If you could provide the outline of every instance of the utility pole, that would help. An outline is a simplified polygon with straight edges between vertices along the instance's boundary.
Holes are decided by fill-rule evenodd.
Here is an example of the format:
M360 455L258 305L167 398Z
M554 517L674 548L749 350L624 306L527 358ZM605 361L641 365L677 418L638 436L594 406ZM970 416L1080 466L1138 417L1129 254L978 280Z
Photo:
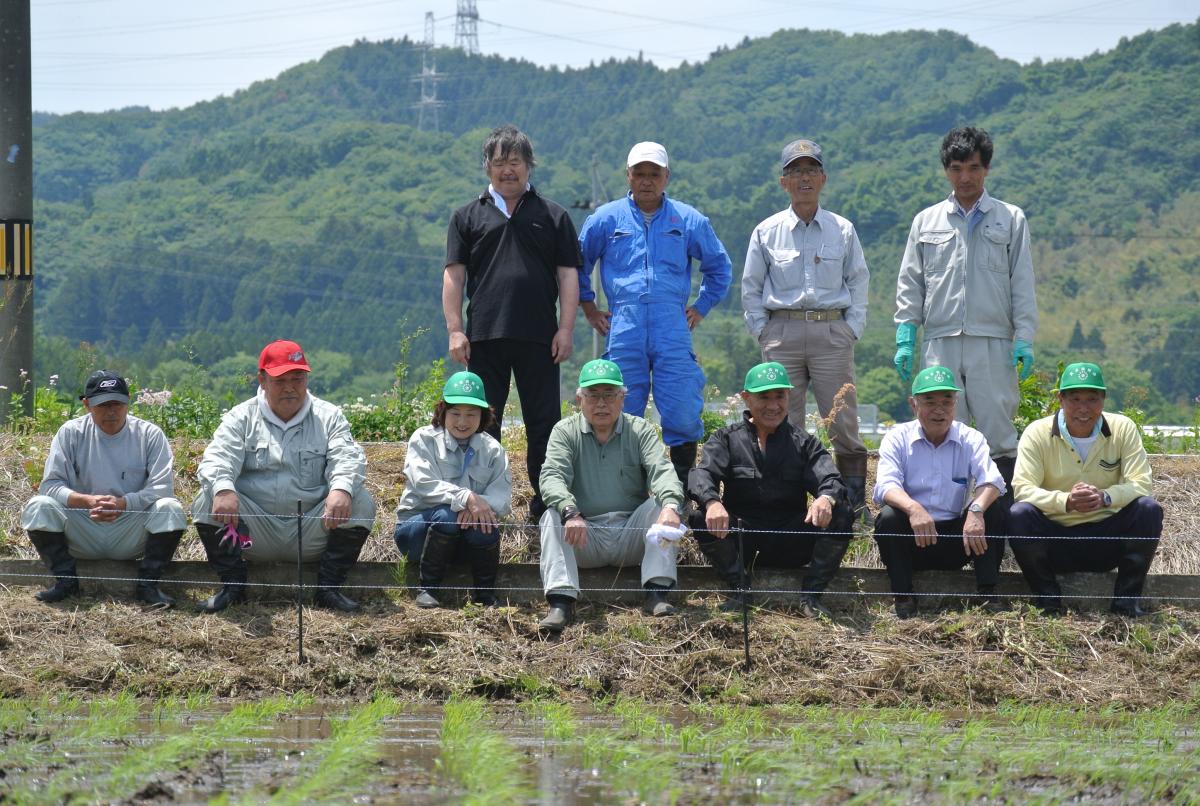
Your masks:
M0 424L8 423L13 416L33 414L33 327L34 323L32 133L30 0L1 0L0 5L0 288Z
M457 8L455 28L455 47L462 48L467 56L474 56L479 55L479 46L477 26L479 16L476 5L476 0L457 0Z
M420 100L412 106L418 109L419 115L418 129L422 131L439 131L438 109L445 104L437 99L437 80L439 76L436 69L436 64L431 54L434 47L435 25L433 12L425 12L425 36L422 46L422 73L411 80L420 84Z

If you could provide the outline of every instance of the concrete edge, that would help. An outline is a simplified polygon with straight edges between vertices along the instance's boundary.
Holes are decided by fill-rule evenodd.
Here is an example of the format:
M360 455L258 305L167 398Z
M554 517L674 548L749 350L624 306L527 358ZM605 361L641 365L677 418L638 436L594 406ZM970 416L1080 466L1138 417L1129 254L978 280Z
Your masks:
M822 600L833 610L845 610L863 599L891 604L889 580L884 569L842 567ZM581 569L582 600L600 603L640 604L640 578L638 567L618 568ZM937 607L945 601L958 599L969 604L975 589L973 574L969 570L916 572L915 578L922 609ZM77 566L85 589L120 596L130 595L136 577L136 561L80 561ZM1116 573L1075 573L1059 577L1067 604L1081 610L1105 610L1108 606ZM1154 602L1192 610L1200 610L1200 575L1149 575L1144 595ZM541 602L543 597L538 564L510 564L501 566L497 584L500 597L515 603ZM294 594L297 568L294 564L273 563L250 565L251 596L258 598L291 598ZM397 564L380 562L361 562L352 570L345 587L352 596L372 588L411 588L416 582L415 569L408 569L402 586L396 579ZM804 570L763 569L755 573L752 588L760 593L759 600L783 604L797 602ZM219 583L207 562L182 561L173 563L163 580L164 590L210 589ZM50 577L39 560L0 560L0 585L15 587L45 587ZM710 567L680 566L677 589L699 596L723 587ZM996 593L1013 600L1028 599L1029 591L1020 572L1003 572ZM465 569L454 568L444 584L460 597L471 582ZM315 585L316 563L304 565L305 586Z

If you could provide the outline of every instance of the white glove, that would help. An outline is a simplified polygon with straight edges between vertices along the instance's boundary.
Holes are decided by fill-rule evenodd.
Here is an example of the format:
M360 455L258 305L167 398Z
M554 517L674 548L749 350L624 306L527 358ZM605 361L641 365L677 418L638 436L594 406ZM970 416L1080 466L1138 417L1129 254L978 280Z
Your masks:
M646 532L645 539L648 546L661 552L664 557L669 557L674 545L688 532L685 526L675 527L659 524L654 524Z

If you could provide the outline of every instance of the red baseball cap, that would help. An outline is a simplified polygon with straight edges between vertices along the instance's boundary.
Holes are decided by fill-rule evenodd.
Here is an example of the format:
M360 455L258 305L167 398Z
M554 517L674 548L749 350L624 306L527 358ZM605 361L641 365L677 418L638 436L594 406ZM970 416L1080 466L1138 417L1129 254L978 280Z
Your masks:
M289 371L300 370L307 372L311 370L302 349L297 342L285 340L278 340L266 346L260 353L259 370L264 371L272 377L277 377Z

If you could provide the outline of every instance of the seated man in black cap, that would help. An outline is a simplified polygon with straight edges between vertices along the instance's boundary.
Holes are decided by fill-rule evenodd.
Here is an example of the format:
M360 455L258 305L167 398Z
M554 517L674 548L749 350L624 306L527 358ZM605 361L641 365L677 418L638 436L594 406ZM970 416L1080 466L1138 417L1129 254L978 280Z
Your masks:
M808 564L801 604L806 616L832 616L819 597L837 571L851 539L852 513L845 486L832 459L818 439L787 421L790 384L786 370L776 361L759 364L748 372L741 395L747 407L742 421L719 429L705 443L701 460L689 475L689 496L701 506L688 520L700 548L729 588L740 589L743 569L736 542L727 536L736 518L743 522L743 556L765 566L796 568ZM722 608L740 607L741 597L735 594Z
M1070 571L1105 571L1118 569L1110 610L1133 618L1145 614L1139 599L1162 532L1163 509L1151 495L1151 468L1137 425L1128 417L1103 411L1107 389L1099 366L1089 363L1074 363L1065 368L1058 388L1059 412L1031 423L1021 435L1014 477L1015 503L1010 511L1008 531L1015 556L1040 608L1051 615L1062 611L1061 590L1055 574Z
M35 595L42 602L56 602L79 593L75 558L126 560L142 556L135 595L140 602L170 608L175 600L160 591L157 585L187 526L182 506L173 496L174 474L171 448L159 426L128 414L130 400L127 382L117 374L102 369L89 376L82 399L87 412L63 424L52 441L38 493L23 507L22 522L35 548L57 581L52 587Z

